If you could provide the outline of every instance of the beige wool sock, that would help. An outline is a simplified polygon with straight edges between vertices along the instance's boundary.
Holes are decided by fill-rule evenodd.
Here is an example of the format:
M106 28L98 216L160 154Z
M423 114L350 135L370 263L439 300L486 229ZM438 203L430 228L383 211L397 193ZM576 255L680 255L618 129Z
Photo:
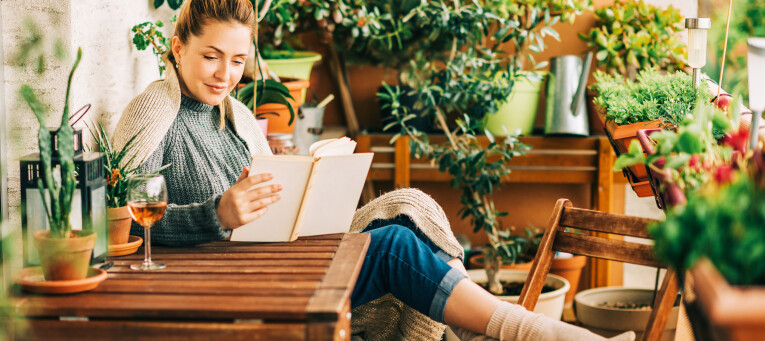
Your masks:
M481 335L459 328L452 328L456 335L463 341L480 341L497 339L504 341L602 341L606 340L621 341L632 341L636 338L634 332L630 331L611 338L605 338L595 334L583 328L549 318L543 315L530 312L521 306L507 302L502 302L495 310L487 326L485 335Z

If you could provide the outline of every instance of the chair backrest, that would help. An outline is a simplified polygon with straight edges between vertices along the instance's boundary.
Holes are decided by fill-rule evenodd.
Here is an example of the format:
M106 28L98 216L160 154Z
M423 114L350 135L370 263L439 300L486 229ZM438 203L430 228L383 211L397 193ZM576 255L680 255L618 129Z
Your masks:
M656 220L575 208L568 199L559 199L555 207L541 241L518 303L532 312L540 294L553 260L555 251L559 251L616 261L658 267L662 267L652 254L652 243L645 227ZM656 299L646 332L643 336L643 340L659 340L670 312L675 302L678 291L676 277L673 271L668 270ZM641 238L635 241L609 238L609 235L616 235ZM567 229L592 232L587 234Z
M656 220L645 218L608 213L572 207L571 203L566 199L560 199L557 204L552 218L548 227L551 233L545 233L554 238L551 245L552 250L566 252L598 258L649 266L660 267L659 263L655 260L652 254L652 245L644 243L651 240L645 227ZM643 243L609 238L603 233L639 238L643 239ZM587 235L577 231L567 231L567 229L583 230L596 233Z

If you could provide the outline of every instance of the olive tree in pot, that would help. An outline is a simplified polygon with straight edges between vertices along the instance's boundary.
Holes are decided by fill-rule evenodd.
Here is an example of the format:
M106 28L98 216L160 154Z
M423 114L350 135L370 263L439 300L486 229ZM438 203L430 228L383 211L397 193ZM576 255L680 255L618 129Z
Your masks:
M45 109L29 85L22 85L20 92L37 118L40 125L38 136L38 142L43 173L38 183L40 194L43 199L50 229L36 232L34 236L35 246L39 253L45 280L62 280L81 279L86 277L92 252L96 242L95 231L73 230L69 218L76 185L75 165L73 161L74 153L73 130L69 123L69 95L73 75L81 59L82 52L79 48L76 58L69 75L61 124L57 132L58 146L55 160L52 150L51 134L45 124Z
M529 148L518 141L517 136L510 134L501 141L495 139L490 131L483 129L483 118L498 111L499 106L508 99L518 80L528 76L524 70L530 62L535 67L545 66L535 63L530 51L537 52L544 48L542 41L545 35L558 36L551 26L561 19L569 21L590 1L579 4L558 0L546 1L534 0L517 3L508 1L456 2L432 1L405 11L395 8L402 19L395 27L384 39L374 31L380 24L368 24L370 38L365 41L363 29L346 49L368 54L375 52L380 55L410 58L407 63L401 63L402 73L414 90L404 91L400 85L385 88L378 96L383 108L391 111L394 120L385 129L398 126L401 130L393 137L408 136L414 156L429 158L440 170L452 176L451 186L462 190L460 215L464 219L469 218L476 232L483 230L490 237L484 263L491 293L502 294L502 289L497 274L502 263L514 263L529 241L526 237L514 236L511 229L502 227L499 218L508 214L495 208L492 193L510 171L507 162ZM447 138L445 143L434 143L425 133L411 125L418 114L433 116ZM503 49L507 41L512 41L515 54L507 54ZM455 129L447 125L448 117L458 116ZM412 105L403 101L403 94L417 97ZM375 19L384 23L390 16L381 16ZM485 132L486 140L479 139L478 135ZM360 45L369 48L356 50Z

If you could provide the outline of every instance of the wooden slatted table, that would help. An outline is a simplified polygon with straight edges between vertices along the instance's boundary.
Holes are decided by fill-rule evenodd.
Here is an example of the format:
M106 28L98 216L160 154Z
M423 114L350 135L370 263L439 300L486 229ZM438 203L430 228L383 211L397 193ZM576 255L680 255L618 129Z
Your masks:
M170 340L347 340L350 336L350 298L369 243L369 234L337 234L302 238L290 243L243 243L217 242L191 248L152 247L153 260L166 263L167 269L146 272L129 270L129 264L143 260L143 249L132 255L112 258L114 265L108 272L108 279L91 292L58 296L18 293L11 302L20 317L14 325L15 338L26 340L83 339L112 339L117 338Z

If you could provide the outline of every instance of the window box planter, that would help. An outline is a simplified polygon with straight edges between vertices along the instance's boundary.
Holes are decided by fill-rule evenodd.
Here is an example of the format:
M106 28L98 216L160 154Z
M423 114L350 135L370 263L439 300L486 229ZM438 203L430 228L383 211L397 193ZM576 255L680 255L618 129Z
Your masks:
M691 291L696 296L694 301L689 301L685 303L692 326L697 340L729 340L733 341L746 340L765 340L765 287L761 286L742 287L730 285L718 271L710 261L705 259L698 262L690 271L690 276L694 285Z
M646 121L624 125L618 125L612 120L607 120L605 115L606 109L597 107L597 116L602 124L615 152L617 157L623 153L627 153L630 145L633 140L637 140L637 134L639 130L646 129L662 129L662 124L661 120ZM641 164L637 164L628 168L625 175L636 194L640 197L648 197L654 195L646 167Z

